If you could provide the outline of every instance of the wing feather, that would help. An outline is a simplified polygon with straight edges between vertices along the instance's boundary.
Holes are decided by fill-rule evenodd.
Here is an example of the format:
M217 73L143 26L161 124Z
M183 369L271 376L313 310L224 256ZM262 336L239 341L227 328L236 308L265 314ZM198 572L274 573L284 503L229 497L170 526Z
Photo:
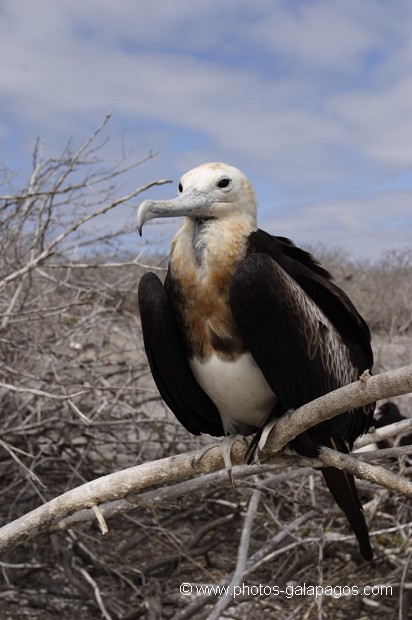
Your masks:
M329 286L328 275L321 274L317 267L313 269L307 254L300 255L303 263L293 264L281 259L278 263L273 257L280 251L278 246L270 253L252 253L239 266L232 283L230 297L231 309L245 345L256 361L273 391L277 394L284 411L290 408L296 408L332 390L357 379L371 360L369 334L366 325L345 296ZM316 455L316 445L330 446L343 452L348 451L345 441L351 446L356 438L370 426L374 405L342 414L316 426L294 440L291 445L301 454ZM327 485L337 503L344 512L358 540L364 559L371 560L373 556L367 527L353 476L334 468L321 468ZM345 317L356 333L339 329ZM323 295L332 297L333 302L319 299ZM336 311L341 316L332 316Z
M244 260L237 270L231 287L230 300L232 312L246 347L252 354L273 391L277 394L285 409L296 408L330 391L357 379L368 366L366 358L356 343L349 344L321 308L283 267L267 254L254 253ZM360 409L336 417L316 428L317 434L325 434L325 440L334 433L339 433L349 444L369 426L372 408ZM356 355L353 355L353 348L357 348ZM354 356L360 363L354 364Z
M154 380L163 399L182 425L190 432L195 435L206 433L216 436L223 436L224 432L219 413L215 405L195 380L188 363L186 353L170 304L167 293L160 279L154 273L147 273L142 278L139 285L139 304L145 349Z

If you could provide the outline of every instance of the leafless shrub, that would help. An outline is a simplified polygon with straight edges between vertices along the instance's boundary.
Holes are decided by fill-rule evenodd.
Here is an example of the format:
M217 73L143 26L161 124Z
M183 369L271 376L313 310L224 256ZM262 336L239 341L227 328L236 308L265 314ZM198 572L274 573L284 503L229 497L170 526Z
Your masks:
M136 165L124 160L114 167L106 166L102 154L106 140L100 139L106 120L91 137L73 153L68 146L60 159L41 161L36 148L30 182L19 194L3 196L1 211L2 244L0 250L0 399L2 414L2 442L1 471L4 491L19 486L19 502L34 493L42 498L88 478L97 476L122 466L123 454L135 456L148 449L154 426L135 423L141 403L158 399L151 386L145 387L147 368L141 352L136 305L136 289L142 270L138 260L122 253L122 261L109 263L97 254L115 246L133 229L123 225L109 235L94 235L88 224L141 192L143 187L120 199L114 197L116 179ZM86 264L73 260L80 247L88 259ZM9 516L23 508L12 501L8 507Z
M0 206L0 376L1 438L0 442L1 520L3 524L69 489L118 469L198 447L198 440L189 436L164 408L155 389L143 355L136 301L137 284L145 268L138 251L126 252L122 243L133 228L125 225L109 232L90 226L145 188L118 199L118 181L134 164L127 158L114 165L104 162L105 123L77 150L69 145L60 158L42 161L38 145L34 151L32 177L21 192L4 192ZM308 582L334 586L393 585L392 596L321 598L256 595L246 591L229 605L229 617L335 617L393 617L395 607L400 618L407 618L410 587L409 555L412 516L410 502L364 481L360 483L377 558L371 567L359 561L356 544L314 470L292 469L237 481L237 488L212 486L166 502L153 501L111 521L108 534L102 537L97 528L77 529L31 541L2 556L0 563L4 579L1 591L3 617L61 618L161 618L206 617L216 603L216 597L181 596L180 583L228 584L234 573L246 568L247 586L267 585L284 587ZM360 266L339 259L331 269L376 330L410 331L411 253L386 255L379 264Z
M392 336L407 333L412 330L412 246L386 251L377 261L372 263L365 261L352 261L343 253L338 251L334 252L324 250L316 253L320 255L322 261L329 269L337 282L348 294L366 320L371 330L375 333L384 333Z

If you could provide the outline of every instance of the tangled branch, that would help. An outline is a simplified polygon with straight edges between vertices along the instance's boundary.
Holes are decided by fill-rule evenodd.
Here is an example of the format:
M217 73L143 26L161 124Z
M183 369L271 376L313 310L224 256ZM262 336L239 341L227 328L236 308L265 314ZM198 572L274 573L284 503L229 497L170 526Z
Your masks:
M172 484L185 478L190 478L197 474L214 472L222 468L223 460L219 446L213 444L205 453L204 449L165 458L110 474L69 491L34 510L0 529L0 550L15 545L42 531L47 531L57 523L77 511L87 508L94 510L101 504L120 500L154 485ZM363 379L343 387L303 406L280 419L268 439L265 454L270 453L271 463L278 458L274 453L279 451L296 436L319 422L337 415L346 410L380 399L412 391L412 365ZM338 453L323 447L319 453L319 460L299 459L302 463L316 465L321 463L332 465L362 478L371 480L382 486L412 498L412 483L407 480L380 467L361 462L361 455L355 457ZM247 447L239 441L233 446L232 459L234 463L242 463ZM103 513L97 511L98 520L102 523Z

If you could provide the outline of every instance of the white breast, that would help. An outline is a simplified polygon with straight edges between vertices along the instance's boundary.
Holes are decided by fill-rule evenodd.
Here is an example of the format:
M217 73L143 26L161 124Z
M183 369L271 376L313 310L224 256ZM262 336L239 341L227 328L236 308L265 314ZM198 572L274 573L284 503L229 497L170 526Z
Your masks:
M252 356L248 353L244 353L235 362L223 361L213 354L204 364L196 358L189 360L192 371L199 384L215 404L219 411L225 432L229 434L240 433L246 435L254 431L253 427L260 427L265 423L278 399L269 386Z

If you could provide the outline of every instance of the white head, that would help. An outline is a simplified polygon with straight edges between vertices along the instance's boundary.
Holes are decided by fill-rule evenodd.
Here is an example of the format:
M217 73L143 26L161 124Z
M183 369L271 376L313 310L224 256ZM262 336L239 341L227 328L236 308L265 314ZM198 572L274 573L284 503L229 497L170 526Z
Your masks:
M222 163L205 163L189 171L181 177L178 188L180 192L175 199L154 201L146 200L140 204L137 216L139 234L141 234L144 223L149 220L155 218L184 216L194 219L218 219L232 217L241 217L249 220L251 229L256 228L256 213L257 205L255 195L251 184L247 178L238 168Z

